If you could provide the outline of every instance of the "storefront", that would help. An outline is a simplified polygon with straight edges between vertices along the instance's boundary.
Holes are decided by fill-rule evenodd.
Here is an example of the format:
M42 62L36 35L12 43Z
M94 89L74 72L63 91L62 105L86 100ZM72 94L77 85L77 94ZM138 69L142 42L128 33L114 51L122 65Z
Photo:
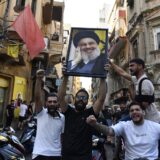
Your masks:
M14 81L13 94L12 99L16 100L18 97L19 96L22 100L26 100L26 88L27 90L26 82L27 82L25 78L16 76L14 77Z
M26 79L22 77L19 77L15 76L14 78L11 76L0 75L0 124L1 126L4 122L5 118L5 113L6 107L10 101L11 99L16 100L19 94L19 96L20 96L22 100L26 100Z
M5 112L5 107L7 103L7 99L10 97L8 97L9 87L9 80L2 77L0 77L0 124L4 123L3 122L3 120Z

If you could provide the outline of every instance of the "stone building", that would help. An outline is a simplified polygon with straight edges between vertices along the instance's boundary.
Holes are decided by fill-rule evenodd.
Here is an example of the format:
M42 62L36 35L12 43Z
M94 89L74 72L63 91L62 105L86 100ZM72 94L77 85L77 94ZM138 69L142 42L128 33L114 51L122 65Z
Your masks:
M110 13L110 15L108 19L109 31L110 35L109 36L109 58L113 59L115 63L126 70L127 70L128 62L129 58L128 49L129 51L128 45L128 41L126 36L127 28L127 4L126 0L116 0ZM110 71L107 76L108 86L108 95L107 100L109 105L114 104L114 101L122 96L126 95L126 89L128 85L128 82L123 78L117 75L114 71ZM124 95L123 92L123 91L125 91ZM121 94L118 93L120 92Z
M34 93L35 75L37 69L41 68L46 70L46 83L50 90L52 91L57 89L56 80L58 77L57 71L54 65L61 62L61 58L63 46L63 18L64 2L59 2L51 0L8 0L6 1L1 1L0 4L0 125L4 122L5 107L10 101L12 99L16 100L19 95L22 99L27 101L34 100L33 91ZM31 60L28 51L24 42L23 41L11 26L20 12L24 10L24 7L29 4L30 5L32 12L39 27L43 35L46 46L41 52L38 56Z
M160 91L159 93L160 85L160 69L159 71L160 62L159 58L160 50L160 6L159 0L143 0L145 1L139 0L116 0L116 1L110 16L111 20L107 22L112 26L113 30L111 31L111 35L109 40L110 46L110 57L114 59L115 63L120 66L128 72L128 62L131 58L138 57L143 59L146 63L146 72L149 77L152 81L155 87L155 94L156 102L160 105ZM112 85L111 85L110 93L112 97L116 97L116 93L121 96L118 91L120 91L124 89L126 94L126 90L128 87L128 82L121 78L114 72L110 72L108 77L108 79ZM124 18L126 23L123 38L127 37L126 45L124 47L124 43L117 45L119 43L115 42L112 48L112 40L116 40L120 36L121 30L125 27L121 27L116 25L119 19L116 13L119 12L120 16L119 8L121 10L122 3L125 10L126 17ZM122 47L120 52L116 52L118 51L121 45Z
M139 57L143 59L146 63L146 72L152 81L155 87L155 94L156 102L160 104L160 90L159 92L160 86L160 35L160 1L158 0L145 0L143 1L139 0L128 0L128 28L127 37L129 38L130 44L130 56L133 57Z

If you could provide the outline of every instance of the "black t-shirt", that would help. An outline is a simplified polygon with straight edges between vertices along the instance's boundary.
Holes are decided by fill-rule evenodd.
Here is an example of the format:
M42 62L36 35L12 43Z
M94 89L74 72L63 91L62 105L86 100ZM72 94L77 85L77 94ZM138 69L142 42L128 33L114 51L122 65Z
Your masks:
M62 153L63 157L74 157L77 159L75 160L84 159L84 160L86 159L90 160L91 159L92 143L92 127L86 123L86 118L90 115L95 115L93 108L94 107L92 107L83 111L85 112L76 112L75 109L74 109L69 106L66 112L64 113L65 117L65 127L63 140L62 149Z
M7 108L9 116L12 117L14 116L14 107L15 109L14 105L7 105Z
M32 115L33 114L33 110L32 105L28 105L27 115Z

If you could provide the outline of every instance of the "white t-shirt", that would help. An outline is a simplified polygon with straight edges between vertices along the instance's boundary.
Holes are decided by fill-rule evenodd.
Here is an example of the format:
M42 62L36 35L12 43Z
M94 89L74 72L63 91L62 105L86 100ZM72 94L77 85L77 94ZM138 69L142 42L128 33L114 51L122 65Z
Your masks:
M47 109L46 109L42 108L44 109L37 115L37 131L34 146L33 153L33 157L35 157L35 155L53 156L61 156L61 133L65 132L64 131L64 125L65 119L63 114L59 113L61 117L62 118L57 117L53 117L49 115Z
M20 104L20 111L19 116L24 117L28 108L26 104Z
M159 111L158 111L156 106L155 103L153 103L145 109L145 119L146 119L156 122L160 123L160 115ZM146 79L146 81L145 79L142 83L141 92L142 95L153 95L154 93L154 87L151 81ZM139 88L139 83L141 80L142 79L148 76L144 75L146 74L142 75L138 80L135 80L135 77L132 77L132 80L134 84L136 92L136 96L137 95L140 93L138 92Z
M142 125L136 125L131 121L124 122L120 122L117 124L113 126L110 126L114 129L115 135L120 136L121 136L124 138L125 146L125 160L132 160L136 158L144 157L149 159L150 160L154 160L158 158L158 141L160 138L160 124L148 120L144 120L144 124Z

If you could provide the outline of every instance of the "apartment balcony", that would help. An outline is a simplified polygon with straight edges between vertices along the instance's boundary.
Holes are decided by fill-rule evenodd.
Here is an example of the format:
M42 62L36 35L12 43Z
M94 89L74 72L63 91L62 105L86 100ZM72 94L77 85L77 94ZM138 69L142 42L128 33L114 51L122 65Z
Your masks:
M155 51L151 51L150 54L152 56L152 60L150 60L154 63L152 64L155 65L160 65L159 58L160 60L160 50L153 50ZM160 66L158 66L158 67L159 67Z
M10 47L9 45L5 43L1 43L0 50L0 63L2 63L3 65L3 63L11 65L20 65L24 66L25 64L23 53L22 55L18 45L14 45Z
M49 60L49 63L54 64L54 65L60 62L62 54L63 47L63 43L59 41L52 40L48 41L50 40L45 38L44 39L46 42L46 47L41 51L39 55L38 55L34 58L35 62L37 59L37 61L42 60L40 61L45 60L46 62L46 56L47 58L48 56L47 61Z
M50 43L49 55L49 59L50 63L54 64L54 65L61 62L61 58L63 49L63 42L55 41L51 40Z

